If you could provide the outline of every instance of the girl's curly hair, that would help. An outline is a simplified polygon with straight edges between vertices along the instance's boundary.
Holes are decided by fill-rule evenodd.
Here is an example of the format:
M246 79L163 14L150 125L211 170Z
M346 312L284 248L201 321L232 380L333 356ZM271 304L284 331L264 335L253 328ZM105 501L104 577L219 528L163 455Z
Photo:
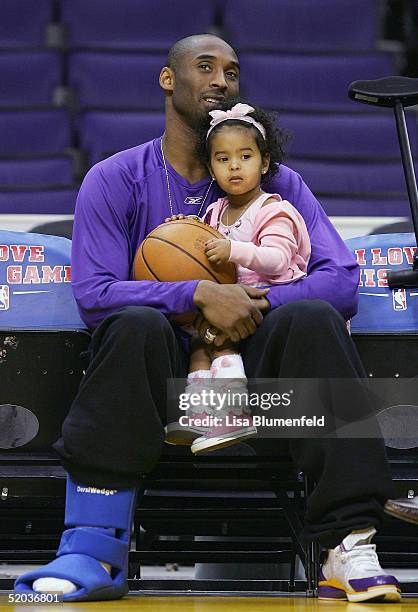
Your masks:
M202 120L197 128L197 133L198 137L197 141L196 152L200 160L209 167L210 163L210 157L211 153L210 148L212 136L221 130L224 126L234 126L234 125L252 130L254 136L262 157L270 154L270 162L268 170L263 179L272 177L278 171L280 163L284 160L285 155L284 150L284 145L288 142L290 135L284 130L275 126L276 116L274 113L269 113L258 107L252 105L255 110L248 115L252 117L263 126L266 132L266 139L264 139L260 131L251 124L246 122L234 119L229 119L217 125L211 132L208 139L207 135L212 117L209 115ZM237 98L223 103L220 109L225 111L230 109L239 102L248 103Z

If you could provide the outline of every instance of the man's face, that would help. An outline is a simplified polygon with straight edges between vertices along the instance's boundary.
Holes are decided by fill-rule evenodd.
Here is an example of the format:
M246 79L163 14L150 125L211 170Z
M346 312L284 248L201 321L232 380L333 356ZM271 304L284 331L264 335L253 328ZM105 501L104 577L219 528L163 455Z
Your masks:
M191 50L184 53L174 74L174 85L172 99L173 106L179 115L183 116L190 127L195 127L198 121L210 111L219 107L224 101L237 96L239 92L239 66L237 58L232 48L222 40L213 37L213 40L196 43Z

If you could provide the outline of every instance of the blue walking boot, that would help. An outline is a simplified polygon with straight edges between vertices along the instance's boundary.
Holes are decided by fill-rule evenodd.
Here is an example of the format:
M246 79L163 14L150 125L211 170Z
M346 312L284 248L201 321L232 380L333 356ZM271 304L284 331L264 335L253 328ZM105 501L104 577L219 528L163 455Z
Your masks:
M63 595L63 601L91 601L119 599L127 593L128 557L132 524L136 501L137 489L124 489L120 490L99 488L76 484L68 474L65 515L65 526L70 528L63 532L57 554L57 558L45 566L31 571L19 577L15 583L15 593L40 593L33 590L33 582L41 578L56 578L70 581L75 584L78 590ZM107 563L111 566L110 575L100 562Z

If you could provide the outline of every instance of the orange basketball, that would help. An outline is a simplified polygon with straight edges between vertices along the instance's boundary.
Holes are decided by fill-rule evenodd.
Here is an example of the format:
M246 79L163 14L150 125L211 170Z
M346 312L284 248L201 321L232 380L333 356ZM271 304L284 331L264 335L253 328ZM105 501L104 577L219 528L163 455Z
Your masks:
M207 259L204 249L208 240L225 238L222 234L207 224L192 218L185 218L164 223L155 228L144 240L139 247L134 260L133 268L135 280L154 280L170 282L192 280L208 280L223 284L224 283L236 283L236 272L235 265L229 261L215 266ZM192 321L195 315L177 317L178 322Z

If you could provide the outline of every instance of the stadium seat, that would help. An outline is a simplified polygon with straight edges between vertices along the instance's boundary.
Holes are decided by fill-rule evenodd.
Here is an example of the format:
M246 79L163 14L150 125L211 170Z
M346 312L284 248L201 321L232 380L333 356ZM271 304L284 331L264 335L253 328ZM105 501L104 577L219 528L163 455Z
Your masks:
M164 96L158 82L158 76L161 69L165 64L166 56L162 54L87 52L79 52L69 53L69 81L76 93L80 108L89 107L104 108L156 110L162 111L164 107Z
M297 51L332 51L336 52L349 51L374 51L378 33L379 0L373 0L288 0L226 0L224 11L224 26L233 46L240 50L254 50L277 51L291 53Z
M317 192L316 196L328 216L361 217L407 217L411 214L407 196L395 198L383 195L375 196L372 194L365 196L342 197L326 195Z
M36 225L30 229L30 232L49 235L58 236L64 237L71 240L73 231L73 219L65 219L67 220L62 220L43 223L39 225Z
M51 20L52 4L51 0L1 0L0 9L0 48L31 47L40 46L44 44L45 27Z
M392 223L385 223L374 228L368 233L371 235L381 234L398 233L410 233L414 232L414 228L413 223L411 218L409 220Z
M404 176L401 161L386 161L382 160L376 161L367 160L353 161L334 161L298 159L290 161L289 165L301 175L312 191L342 196L357 194L361 195L370 194L386 194L396 198L406 193Z
M0 185L3 187L7 185L48 185L52 184L57 185L67 185L72 183L73 179L73 159L69 156L57 156L48 158L22 159L17 158L9 159L0 159Z
M399 159L399 146L396 133L396 128L392 111L387 109L387 112L377 113L326 114L318 113L279 113L277 125L289 132L292 136L285 148L291 159L298 157L323 158L351 158L355 159L366 158ZM407 122L413 155L418 156L417 122L415 113L408 113Z
M89 111L82 114L79 119L80 141L81 148L89 153L90 163L93 164L118 151L139 145L163 134L165 123L164 113L109 112Z
M77 194L77 189L73 188L45 188L35 189L30 187L26 188L22 187L18 188L10 189L0 187L0 214L61 214L68 215L74 213L75 205Z
M0 156L8 156L25 154L50 154L59 153L71 146L71 137L69 117L66 111L62 109L40 110L0 111Z
M267 108L296 111L297 110L337 110L358 112L365 109L360 105L352 104L347 95L348 86L353 80L378 78L395 73L393 58L390 53L372 53L368 54L323 56L324 55L285 55L242 53L240 59L242 72L241 89L242 94L251 101Z
M54 90L61 82L61 61L57 52L46 50L35 50L30 52L26 51L2 52L0 56L0 106L22 108L37 105L51 105Z
M200 4L197 11L195 0L183 0L179 2L171 0L95 0L61 0L62 10L62 20L67 29L69 46L153 50L168 50L174 42L194 32L205 32L214 24L214 1L210 0Z

